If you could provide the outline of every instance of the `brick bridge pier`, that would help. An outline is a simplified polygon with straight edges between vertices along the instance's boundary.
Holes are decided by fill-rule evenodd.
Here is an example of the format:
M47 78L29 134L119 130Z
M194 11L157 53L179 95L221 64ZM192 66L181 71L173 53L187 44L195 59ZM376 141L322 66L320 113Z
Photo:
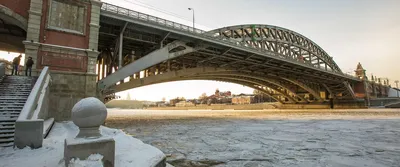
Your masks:
M51 69L52 80L49 111L49 117L54 117L57 121L70 119L70 112L74 104L84 97L96 96L96 75L95 70L98 53L98 37L100 9L102 3L98 0L72 0L68 1L60 0L0 0L0 17L4 25L12 28L8 34L4 35L0 35L0 44L4 44L5 48L0 48L2 50L25 52L26 58L32 57L35 63L32 71L33 75L38 75L45 65Z

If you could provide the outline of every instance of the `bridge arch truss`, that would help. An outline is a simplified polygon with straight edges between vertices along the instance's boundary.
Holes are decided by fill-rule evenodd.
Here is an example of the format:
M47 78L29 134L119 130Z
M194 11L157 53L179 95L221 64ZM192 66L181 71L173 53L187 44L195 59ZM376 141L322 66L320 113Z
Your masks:
M221 28L210 31L204 31L128 9L104 3L101 9L99 47L100 51L108 56L103 55L97 60L107 62L116 72L111 74L109 69L106 77L99 77L98 89L103 93L116 92L113 88L122 87L115 84L128 77L136 76L130 82L135 82L144 80L151 75L163 75L170 72L184 70L188 68L215 68L233 71L236 76L224 72L202 73L197 74L196 78L213 79L221 79L254 85L279 93L281 98L294 103L298 103L318 101L320 102L326 100L321 96L321 92L328 92L335 98L354 98L354 92L352 92L351 85L360 79L344 74L330 56L319 46L309 39L300 34L290 30L270 25L240 25ZM131 56L136 58L130 59L126 65L118 67L116 62ZM137 77L140 72L145 72L145 76ZM177 80L180 78L173 78L168 81ZM182 76L188 80L188 76ZM243 82L247 80L253 82ZM258 77L254 77L256 73Z

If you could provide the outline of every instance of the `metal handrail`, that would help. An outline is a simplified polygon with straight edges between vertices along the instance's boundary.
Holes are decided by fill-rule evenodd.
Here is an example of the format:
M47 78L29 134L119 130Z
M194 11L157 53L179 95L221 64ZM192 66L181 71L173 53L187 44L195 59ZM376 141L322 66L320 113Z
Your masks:
M29 119L31 119L32 116L37 108L41 108L42 107L39 101L39 97L44 93L47 93L46 90L48 87L49 86L47 82L49 81L50 73L48 66L44 67L31 92L28 97L27 101L26 101L24 106L17 120L17 121L21 121ZM46 85L47 87L44 86Z
M190 33L194 35L212 40L219 40L217 41L233 46L240 47L246 50L253 52L257 52L261 54L267 54L260 49L250 46L246 44L242 44L235 40L215 37L207 31L191 27L178 23L143 13L129 9L121 7L107 3L103 3L101 9L101 10L127 16L131 18L137 19L151 23L154 23L158 25L164 26L167 28L171 28L185 32ZM306 63L301 63L301 65L305 65L319 70L323 70L330 73L336 74L340 74L343 76L347 76L342 73L323 69L314 67L312 64ZM294 59L289 59L286 57L280 56L276 56L275 58L288 60L294 63L300 64L298 59L292 58ZM358 79L355 77L351 76L352 79ZM275 56L275 53L271 53L272 56Z

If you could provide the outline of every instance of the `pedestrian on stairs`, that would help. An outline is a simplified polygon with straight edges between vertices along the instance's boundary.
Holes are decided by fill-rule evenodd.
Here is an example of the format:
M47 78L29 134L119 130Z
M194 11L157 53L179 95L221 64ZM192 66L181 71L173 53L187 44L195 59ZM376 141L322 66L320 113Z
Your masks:
M14 71L15 71L15 75L18 75L18 69L21 59L22 55L19 55L19 56L13 59L13 64L12 62L13 66L12 73L11 75L14 75Z
M25 75L27 76L31 76L32 67L34 63L32 59L32 57L29 57L26 63Z

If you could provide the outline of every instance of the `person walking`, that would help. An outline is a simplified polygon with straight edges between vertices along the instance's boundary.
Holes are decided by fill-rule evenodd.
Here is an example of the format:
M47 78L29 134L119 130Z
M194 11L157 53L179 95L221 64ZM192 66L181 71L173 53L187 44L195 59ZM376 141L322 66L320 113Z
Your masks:
M15 71L15 75L18 75L18 69L21 59L22 55L19 55L19 56L13 59L13 64L12 62L13 66L12 73L11 75L14 75L14 71Z
M32 59L32 57L29 57L26 63L25 75L27 76L31 76L32 67L34 63Z

